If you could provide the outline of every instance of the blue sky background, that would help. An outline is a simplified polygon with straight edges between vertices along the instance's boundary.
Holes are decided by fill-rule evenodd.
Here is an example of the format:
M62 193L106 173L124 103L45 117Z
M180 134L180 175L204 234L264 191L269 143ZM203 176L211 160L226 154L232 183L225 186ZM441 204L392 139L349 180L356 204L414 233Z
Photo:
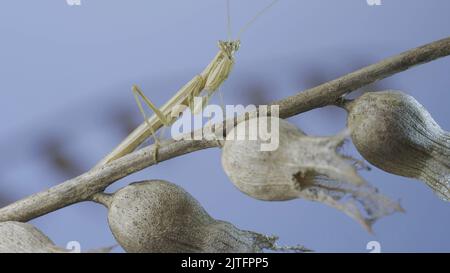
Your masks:
M2 205L55 185L90 168L142 120L129 88L136 82L154 102L161 106L181 86L207 65L217 51L216 40L226 39L225 0L121 0L81 0L82 6L68 6L65 1L30 1L2 1L0 12L0 200ZM244 34L234 70L222 89L226 104L261 104L290 95L403 51L450 35L450 2L446 0L382 1L382 6L369 6L365 0L281 0L273 9L262 17ZM450 204L441 201L421 182L388 174L375 168L361 174L385 194L401 202L407 213L386 217L374 225L375 235L370 235L347 216L324 205L301 200L282 202L263 202L252 199L238 191L228 180L221 167L219 150L206 150L168 161L130 176L111 186L107 191L113 191L133 181L148 179L164 179L182 186L198 199L213 217L231 222L240 228L280 236L282 244L303 244L317 251L334 252L366 252L367 241L378 240L385 252L450 251ZM412 95L426 107L442 128L449 130L450 58L445 58L396 75L366 88L371 90L400 89ZM60 245L77 239L85 249L115 244L107 225L106 209L96 204L80 203L31 221ZM311 135L331 135L345 127L344 110L326 107L289 119ZM269 1L258 0L234 1L231 14L234 33ZM345 150L358 157L350 143Z

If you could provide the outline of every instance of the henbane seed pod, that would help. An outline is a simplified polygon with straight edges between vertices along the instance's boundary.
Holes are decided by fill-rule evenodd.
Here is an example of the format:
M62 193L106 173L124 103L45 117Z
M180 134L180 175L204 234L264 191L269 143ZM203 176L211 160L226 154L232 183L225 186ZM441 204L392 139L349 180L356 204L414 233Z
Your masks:
M260 252L264 249L278 249L275 244L276 238L249 231L241 230L229 223L212 218L190 194L180 187L169 182L158 180L145 181L133 183L121 189L112 195L98 195L94 200L109 207L108 220L111 231L118 242L128 252L205 252Z
M9 221L0 223L0 253L54 253L69 252L66 250L58 247L45 235L31 224Z
M246 194L254 198L267 201L286 200L301 198L324 203L342 211L357 221L370 231L373 223L382 216L401 210L399 204L390 200L382 195L374 188L369 185L356 173L355 160L339 154L337 150L343 143L349 132L345 131L332 137L314 137L308 136L291 124L284 120L279 119L279 144L278 149L271 151L261 151L261 145L264 141L259 138L255 140L249 140L250 124L258 125L260 121L251 119L240 123L228 134L236 135L234 131L241 132L245 131L246 136L245 140L226 140L222 152L222 165L225 172L237 188Z
M424 181L443 200L450 201L450 134L439 126L424 107L411 96L399 91L387 90L389 91L373 92L367 93L352 101L346 102L344 106L348 112L348 126L351 131L351 138L357 149L365 159L374 165L387 172Z
M0 222L0 253L70 253L82 251L80 249L67 249L56 246L50 238L49 238L37 228L30 224L26 223L11 221ZM85 251L88 253L109 253L116 246L110 246L106 247Z

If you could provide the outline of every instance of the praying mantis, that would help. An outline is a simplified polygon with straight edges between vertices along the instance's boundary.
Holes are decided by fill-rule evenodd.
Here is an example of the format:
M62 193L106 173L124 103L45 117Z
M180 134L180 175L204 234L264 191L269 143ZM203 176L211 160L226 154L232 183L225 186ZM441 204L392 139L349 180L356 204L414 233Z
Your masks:
M204 106L228 77L233 67L235 60L234 56L240 47L240 38L243 32L261 15L272 7L279 0L275 0L259 12L241 29L235 41L231 37L230 8L229 0L227 0L227 18L228 40L218 42L219 51L202 72L195 76L187 83L167 102L159 109L148 99L140 88L136 85L132 85L132 91L141 113L144 117L144 122L134 130L111 152L96 165L97 168L111 162L133 151L147 139L152 135L155 139L155 143L159 144L154 133L164 126L169 126L175 122L178 117L171 116L172 110L177 106L183 105L190 108L195 115L200 109L195 109L193 103L195 97L200 96L203 92L207 93L201 98ZM141 97L144 102L154 113L149 119L146 115L139 98ZM157 147L154 154L155 161L157 161Z

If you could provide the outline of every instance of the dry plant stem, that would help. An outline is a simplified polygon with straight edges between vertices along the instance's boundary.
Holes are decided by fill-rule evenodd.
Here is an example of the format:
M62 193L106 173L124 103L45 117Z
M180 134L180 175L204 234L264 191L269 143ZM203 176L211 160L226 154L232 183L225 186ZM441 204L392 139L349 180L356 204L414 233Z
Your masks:
M95 194L103 191L107 186L120 179L147 167L156 164L153 156L154 146L150 146L137 151L119 159L98 169L94 169L75 178L66 181L45 191L31 195L10 205L0 209L0 222L7 221L14 221L25 222L69 205L80 202L91 200ZM158 153L158 162L163 161L195 151L217 146L217 141L208 141L173 141L169 144L159 148ZM95 196L96 201L102 201L107 199L103 196Z
M333 104L343 95L357 89L418 65L432 61L436 59L450 55L450 37L416 48L368 66L336 79L313 88L309 89L273 103L280 105L280 117L285 118L317 108Z
M69 205L79 202L91 200L95 194L101 192L108 186L121 178L155 164L153 157L154 146L150 146L134 152L97 169L92 170L75 178L69 180L42 192L34 194L0 209L0 221L18 221L25 222ZM441 57L450 55L450 37L413 49L366 67L324 84L272 103L280 106L280 117L285 118L317 108L333 104L343 95L359 88L410 68L417 65L432 61ZM218 146L218 141L172 141L158 150L158 160L163 161L195 151ZM216 128L221 128L223 123L212 125Z

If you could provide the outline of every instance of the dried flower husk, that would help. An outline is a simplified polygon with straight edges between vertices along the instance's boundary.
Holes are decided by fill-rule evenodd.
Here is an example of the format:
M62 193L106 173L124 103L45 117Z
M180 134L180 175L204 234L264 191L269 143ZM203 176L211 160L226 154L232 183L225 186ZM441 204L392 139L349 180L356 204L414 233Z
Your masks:
M155 252L162 253L207 252L221 253L228 252L261 252L265 249L282 249L275 245L276 237L271 237L254 232L239 229L230 223L212 218L203 208L198 201L182 188L170 182L159 180L151 180L133 183L121 189L109 197L103 196L102 200L96 199L109 208L108 220L111 231L118 242L127 252Z
M354 219L370 231L373 223L383 216L402 210L399 204L380 194L377 189L371 186L359 176L356 169L357 161L347 156L339 154L338 150L350 132L346 130L332 137L316 137L308 136L287 121L279 119L279 148L273 151L260 151L262 140L227 140L223 146L222 157L222 165L225 172L237 188L246 194L257 199L269 201L277 201L301 198L326 204L342 211ZM259 124L250 120L240 123L228 133L235 134L234 130L242 131L243 127L248 128L249 124Z
M384 91L366 93L352 101L347 101L344 105L348 112L348 126L351 131L351 138L356 147L363 157L372 164L387 172L398 175L417 179L425 182L443 200L450 201L450 134L439 126L424 107L411 96L399 91L388 90Z

